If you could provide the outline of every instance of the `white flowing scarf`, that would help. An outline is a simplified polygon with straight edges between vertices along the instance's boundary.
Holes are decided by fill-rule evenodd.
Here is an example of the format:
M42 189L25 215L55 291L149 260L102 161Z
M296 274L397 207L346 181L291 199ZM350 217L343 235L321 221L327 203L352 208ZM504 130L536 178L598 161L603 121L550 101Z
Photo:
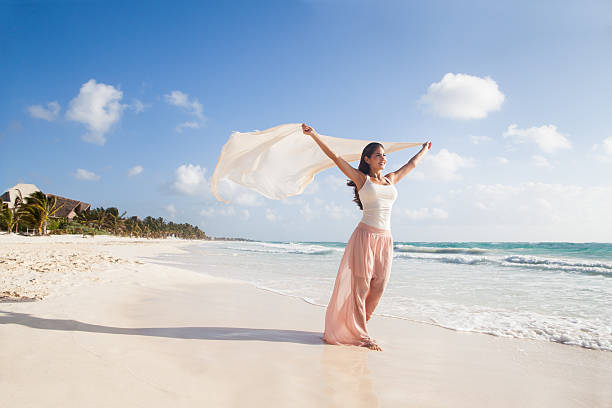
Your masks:
M222 179L227 179L252 189L269 198L278 200L302 193L307 185L314 179L315 174L336 165L328 156L326 156L310 135L304 135L300 124L284 124L266 130L242 133L234 132L223 147L211 181L212 190L217 199L226 203L231 202L218 195L217 184ZM321 135L321 139L329 146L331 150L348 162L360 160L363 148L371 141L339 138ZM380 142L388 153L408 148L423 145L421 143Z

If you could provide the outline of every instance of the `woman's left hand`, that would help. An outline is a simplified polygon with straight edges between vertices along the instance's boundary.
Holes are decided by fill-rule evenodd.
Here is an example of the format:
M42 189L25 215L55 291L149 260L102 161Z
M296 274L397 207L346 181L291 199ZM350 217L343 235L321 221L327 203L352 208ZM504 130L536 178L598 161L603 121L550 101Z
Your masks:
M311 127L303 123L302 124L302 130L304 134L308 135L312 135L316 134L316 131Z

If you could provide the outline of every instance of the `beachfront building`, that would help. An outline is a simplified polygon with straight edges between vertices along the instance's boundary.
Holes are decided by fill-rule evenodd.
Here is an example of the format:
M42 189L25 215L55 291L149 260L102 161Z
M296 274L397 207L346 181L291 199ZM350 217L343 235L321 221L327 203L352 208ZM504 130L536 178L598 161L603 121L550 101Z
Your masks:
M19 199L23 201L30 195L36 192L41 190L33 184L17 184L3 193L0 197L3 202L8 204L8 208L10 209L14 208L16 199Z
M57 202L56 206L62 206L54 215L52 218L66 218L70 221L78 214L89 209L90 208L90 204L76 200L63 197L52 194L45 194L49 198L56 197ZM25 202L26 198L37 191L41 191L38 187L33 184L17 184L3 193L0 197L3 202L7 203L10 209L14 208L16 200L19 199Z
M67 221L72 221L74 217L84 211L90 209L90 204L75 200L59 196L52 194L45 195L49 198L56 197L56 205L61 207L54 215L52 218L65 218L69 220Z

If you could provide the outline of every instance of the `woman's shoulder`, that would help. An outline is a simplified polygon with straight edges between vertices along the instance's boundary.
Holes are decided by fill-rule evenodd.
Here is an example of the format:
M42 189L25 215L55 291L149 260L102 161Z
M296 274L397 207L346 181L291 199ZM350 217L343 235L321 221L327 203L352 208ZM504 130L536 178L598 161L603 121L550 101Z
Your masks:
M367 182L369 178L369 175L367 175L360 170L358 170L358 173L363 177L361 177L363 181L362 183L358 183L358 185L356 185L358 193L360 191Z
M361 170L357 169L358 174L362 177L360 177L363 181L363 182L367 181L369 179L369 175L362 172Z
M368 176L360 170L359 169L355 169L356 173L353 175L356 176L358 178L362 179L360 180L365 180Z

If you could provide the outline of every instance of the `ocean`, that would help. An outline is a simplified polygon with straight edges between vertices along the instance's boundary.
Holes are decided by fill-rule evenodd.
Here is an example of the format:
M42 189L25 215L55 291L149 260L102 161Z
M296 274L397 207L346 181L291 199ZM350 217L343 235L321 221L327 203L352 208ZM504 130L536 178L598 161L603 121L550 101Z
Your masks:
M612 244L604 243L454 242L439 243L423 242L395 242L393 265L389 282L375 314L441 326L453 330L483 333L499 336L549 341L593 349L612 351ZM345 243L335 242L305 242L213 241L189 247L189 254L165 256L164 261L212 275L249 282L260 288L299 298L316 305L326 306L332 290Z

